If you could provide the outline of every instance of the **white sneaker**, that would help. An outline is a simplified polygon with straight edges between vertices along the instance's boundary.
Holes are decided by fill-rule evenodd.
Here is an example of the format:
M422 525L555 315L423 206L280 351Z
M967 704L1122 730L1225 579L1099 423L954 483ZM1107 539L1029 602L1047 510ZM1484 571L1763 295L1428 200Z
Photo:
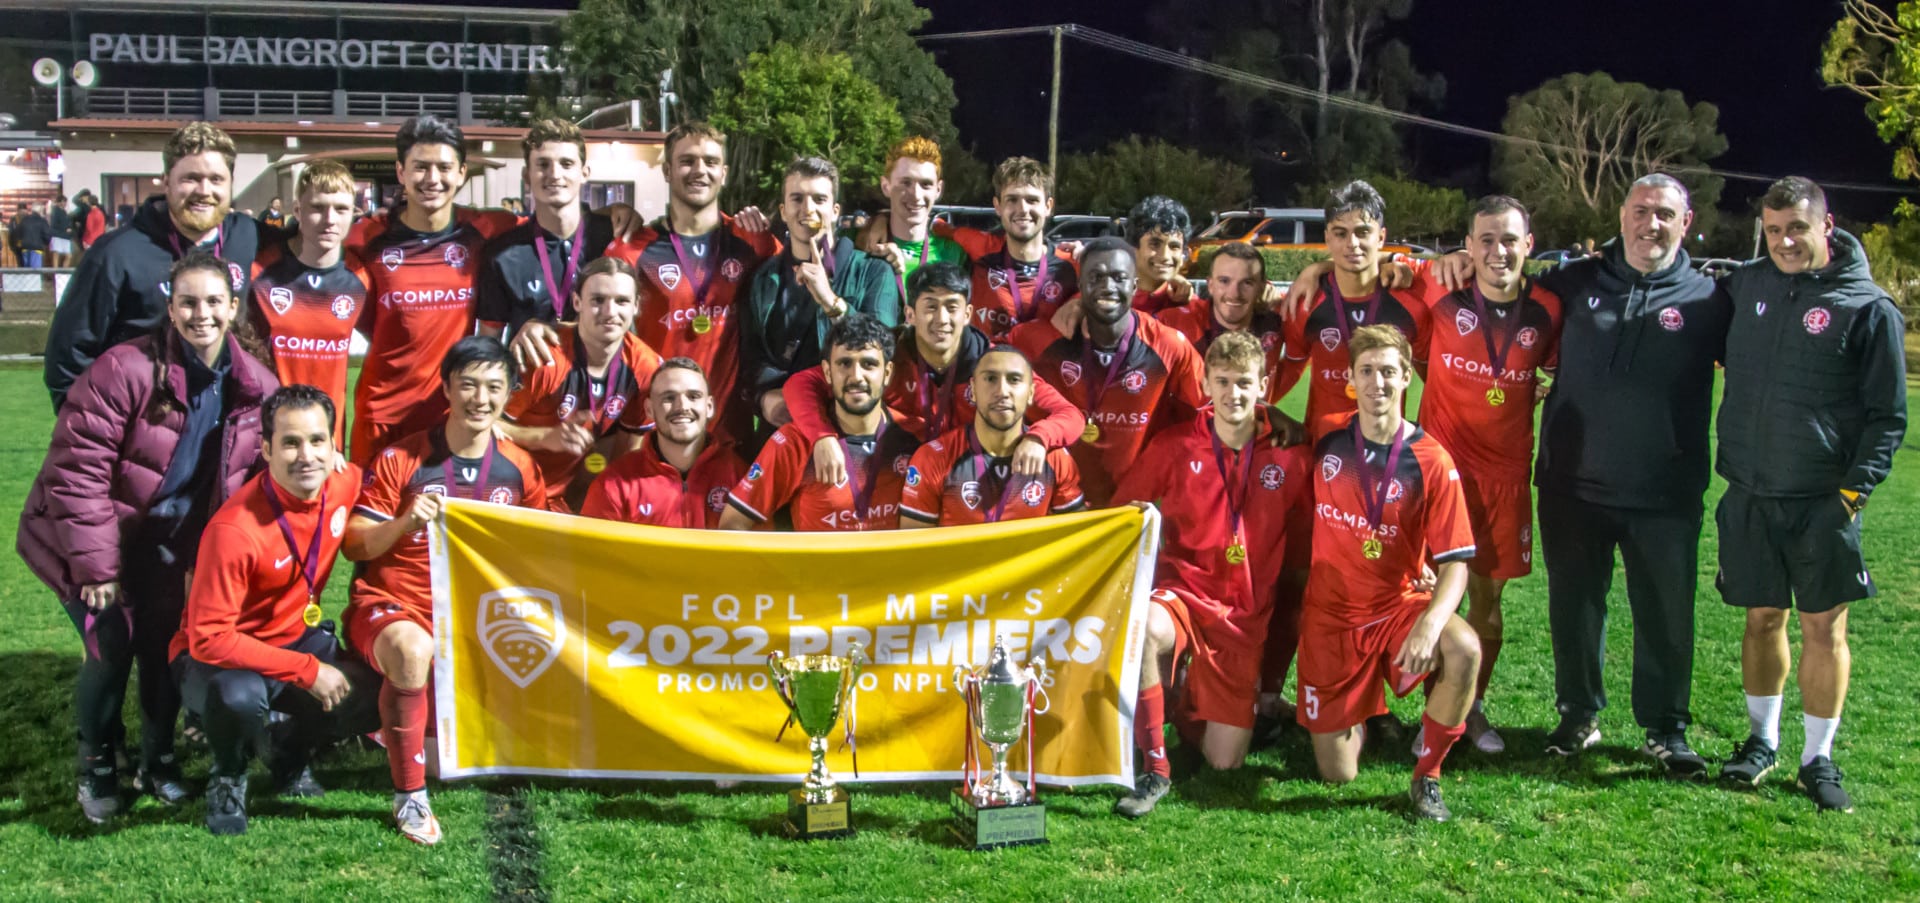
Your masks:
M424 845L435 845L442 839L441 827L431 809L425 790L394 796L394 818L400 833L413 842Z
M1483 710L1476 704L1469 714L1465 722L1465 733L1479 751L1486 754L1497 754L1505 751L1504 739L1490 723Z

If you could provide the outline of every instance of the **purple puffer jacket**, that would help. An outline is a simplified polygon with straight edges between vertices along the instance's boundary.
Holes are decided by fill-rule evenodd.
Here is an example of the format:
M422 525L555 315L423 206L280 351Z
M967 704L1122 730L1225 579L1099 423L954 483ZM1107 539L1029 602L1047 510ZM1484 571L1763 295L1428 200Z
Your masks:
M16 548L31 570L63 600L75 600L82 586L120 580L122 543L138 535L144 516L159 490L186 423L186 371L169 332L167 342L146 336L112 347L82 373L59 413L48 454L32 487L21 518ZM222 426L220 470L208 511L215 510L262 466L260 405L279 386L274 372L248 354L229 336L230 379L225 401L228 412ZM166 356L165 386L154 386L154 354ZM156 414L151 408L156 390L172 403Z

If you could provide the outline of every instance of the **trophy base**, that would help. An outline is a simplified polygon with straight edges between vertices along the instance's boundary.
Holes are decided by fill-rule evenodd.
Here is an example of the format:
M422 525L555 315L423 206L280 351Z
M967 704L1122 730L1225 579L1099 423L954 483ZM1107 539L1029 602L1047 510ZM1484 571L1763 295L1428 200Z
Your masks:
M951 830L962 845L971 850L986 850L1008 847L1046 844L1046 806L1036 801L1001 806L977 807L962 788L955 788L950 797L953 816Z
M807 791L797 789L789 792L789 805L783 827L788 838L807 840L851 837L856 833L852 827L849 795L845 788L835 786L831 800L823 803L807 802Z

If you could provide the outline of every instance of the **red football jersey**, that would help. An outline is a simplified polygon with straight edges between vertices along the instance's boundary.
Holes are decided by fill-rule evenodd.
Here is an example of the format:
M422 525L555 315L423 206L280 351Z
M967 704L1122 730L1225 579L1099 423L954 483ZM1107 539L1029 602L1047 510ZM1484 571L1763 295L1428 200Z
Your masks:
M1187 338L1201 358L1204 372L1205 355L1215 338L1229 331L1213 317L1210 300L1196 297L1186 305L1165 309L1158 314L1158 319ZM1284 347L1284 328L1280 316L1270 311L1256 310L1247 330L1260 341L1266 357L1266 375L1269 383L1268 400L1276 403L1281 397L1281 363Z
M1305 446L1281 447L1263 416L1255 439L1240 451L1216 443L1211 407L1157 433L1122 480L1113 500L1115 505L1141 501L1156 503L1163 515L1155 587L1182 590L1193 599L1218 606L1212 617L1252 636L1264 636L1288 542L1287 526L1290 515L1310 497ZM1233 513L1237 509L1241 516L1237 537L1246 557L1236 564L1226 557L1236 538Z
M368 277L356 258L345 252L334 266L319 268L307 267L280 241L262 250L253 264L249 315L255 334L267 342L281 385L309 384L326 392L335 406L335 446L343 452L347 409L347 380L352 333L367 301Z
M661 457L655 436L650 434L639 448L613 461L591 485L580 513L585 516L630 523L694 529L716 529L725 508L728 490L740 480L748 468L731 445L708 442L685 475Z
M903 514L942 526L968 525L1038 517L1084 509L1085 502L1072 456L1059 447L1048 450L1045 471L1035 478L1013 474L1010 457L989 456L976 441L973 425L969 425L921 446L911 460L900 505Z
M464 459L453 456L446 446L444 426L407 436L381 451L368 471L354 514L383 522L407 514L418 494L429 493L500 504L543 509L547 507L547 491L533 458L513 443L495 439L489 459ZM406 535L382 556L367 563L350 590L351 606L392 601L431 624L431 586L427 530L423 529Z
M1556 366L1563 311L1558 297L1529 280L1519 300L1502 304L1476 302L1474 288L1450 293L1441 288L1430 292L1433 338L1419 421L1468 474L1481 481L1527 485L1534 448L1534 419L1538 369ZM1493 360L1502 359L1497 373Z
M1137 312L1158 316L1166 311L1182 305L1176 305L1171 282L1163 284L1150 292L1143 289L1136 289L1131 307ZM1190 301L1201 300L1195 295Z
M1037 378L1051 384L1098 427L1099 435L1091 441L1084 438L1070 446L1090 505L1105 508L1120 475L1126 473L1153 430L1166 421L1205 404L1200 358L1184 337L1149 316L1133 314L1133 328L1121 348L1106 353L1094 348L1083 333L1064 338L1047 320L1017 326L1010 342L1028 356Z
M487 240L514 227L518 219L505 211L458 208L451 226L439 233L421 234L403 225L395 214L356 221L346 245L365 265L371 302L365 305L359 327L369 340L355 394L355 420L396 426L385 434L400 436L444 422L447 411L439 370L445 354L459 339L474 333L474 283L481 269L480 250ZM356 462L368 467L380 448L355 447Z
M749 232L734 225L732 218L722 215L720 228L708 235L705 256L698 256L682 237L678 251L666 220L657 221L628 241L616 241L605 253L631 263L640 275L640 313L635 322L635 332L662 357L686 356L698 362L705 372L716 410L711 425L720 438L743 438L751 433L751 421L758 414L753 405L737 397L740 337L734 322L735 307L744 302L751 276L765 260L782 252L781 243L770 234Z
M1430 314L1418 286L1398 291L1383 290L1365 298L1346 298L1339 293L1332 276L1325 278L1305 315L1293 318L1286 323L1284 345L1286 361L1308 366L1309 392L1305 419L1317 440L1323 433L1323 425L1336 421L1330 416L1357 410L1349 379L1351 370L1347 341L1353 330L1364 325L1389 324L1405 334L1412 346L1416 365L1425 365L1430 334Z
M1472 558L1475 549L1465 498L1453 460L1440 444L1413 422L1404 422L1397 455L1388 447L1365 441L1365 470L1372 481L1374 498L1382 504L1377 523L1370 523L1351 424L1352 418L1316 442L1313 453L1314 519L1311 568L1303 610L1331 623L1360 627L1410 604L1424 606L1431 596L1411 589L1426 559L1437 564ZM1378 558L1367 558L1366 540L1378 541Z
M812 445L792 423L777 431L729 494L729 503L758 523L767 523L777 511L789 507L795 531L865 531L897 529L898 509L906 474L919 442L907 431L886 426L878 435L860 440L843 439L848 479L837 485L820 484L813 475Z
M1011 257L1004 235L937 221L932 224L933 234L959 243L971 260L973 324L996 342L1003 340L1016 325L1032 321L1049 319L1059 307L1078 294L1077 263L1050 241L1040 264L1022 264Z
M574 326L564 324L558 329L559 345L551 349L555 361L523 374L504 414L516 424L529 427L551 427L578 416L583 411L593 418L591 429L596 437L607 437L620 425L634 430L646 424L643 393L662 359L636 335L626 333L617 371L611 365L600 380L593 379L585 366L586 357ZM555 498L568 496L576 480L592 480L581 467L582 457L555 451L527 449L541 470L542 480Z

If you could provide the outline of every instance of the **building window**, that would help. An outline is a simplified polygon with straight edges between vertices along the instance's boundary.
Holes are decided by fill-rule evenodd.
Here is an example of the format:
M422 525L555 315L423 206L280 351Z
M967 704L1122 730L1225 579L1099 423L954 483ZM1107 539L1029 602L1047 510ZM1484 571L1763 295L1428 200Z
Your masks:
M615 204L625 204L632 205L634 194L632 182L616 182L588 181L585 198L590 209L599 210Z
M108 174L103 176L104 205L112 227L130 222L134 212L147 197L164 192L160 175Z

